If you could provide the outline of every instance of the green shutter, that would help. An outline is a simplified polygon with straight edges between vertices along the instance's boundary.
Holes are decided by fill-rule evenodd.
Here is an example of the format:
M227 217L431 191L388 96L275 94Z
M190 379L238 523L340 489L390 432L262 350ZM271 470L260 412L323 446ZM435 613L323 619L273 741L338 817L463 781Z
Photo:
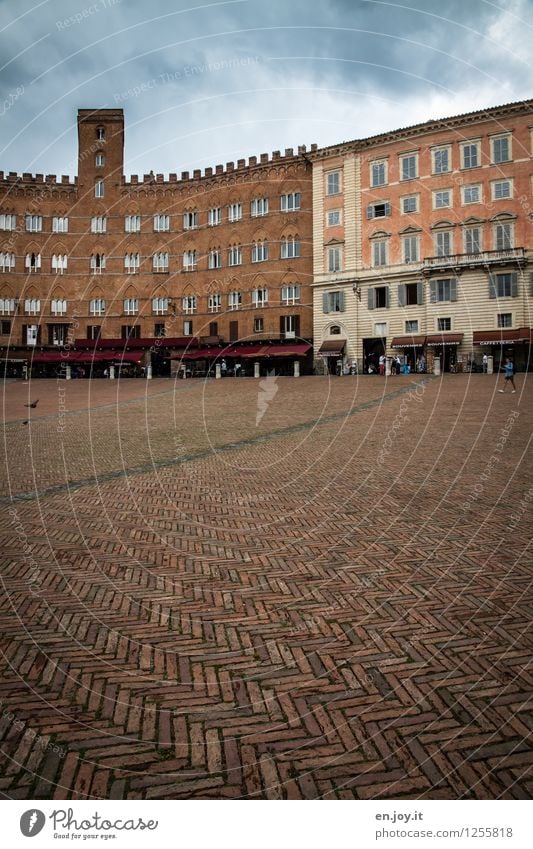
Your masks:
M497 293L496 278L494 275L489 273L488 280L489 278L489 298L494 299L497 297Z
M375 307L375 290L372 286L368 290L368 309L372 311Z
M452 278L450 281L450 300L453 301L457 301L457 282L458 282L456 278Z
M432 303L436 303L437 301L437 281L433 280L431 281L430 282L430 302Z
M385 300L386 304L386 308L389 308L390 304L390 290L388 286L386 288L385 286L386 292L386 296Z
M344 312L345 310L345 292L341 290L339 293L339 311Z
M406 284L398 284L398 305L402 307L406 305Z
M323 292L323 313L329 313L329 297L327 292Z
M511 296L515 298L518 296L518 276L516 272L515 272L511 274Z
M419 281L417 284L417 304L419 305L423 304L424 300L424 291L423 282Z

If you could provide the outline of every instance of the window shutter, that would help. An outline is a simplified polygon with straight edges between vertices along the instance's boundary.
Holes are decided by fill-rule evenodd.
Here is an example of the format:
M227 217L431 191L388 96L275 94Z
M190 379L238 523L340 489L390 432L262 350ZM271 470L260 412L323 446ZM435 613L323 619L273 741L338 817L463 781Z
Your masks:
M367 208L367 219L371 219L374 218L374 209L373 205L369 205Z
M433 280L431 281L430 282L430 302L432 303L436 303L437 301L437 281Z
M280 316L280 335L283 336L285 332L285 318L284 316Z
M423 304L424 298L424 291L423 282L419 281L417 284L417 304L419 305Z
M385 214L386 216L390 216L391 214L391 206L390 202L386 202L388 203L385 203Z
M489 273L489 298L494 299L497 297L496 277Z
M386 308L389 308L390 304L390 289L387 285L387 287L385 287L385 302Z
M518 276L516 272L515 272L511 274L511 296L516 298L518 295Z
M323 313L329 313L329 296L327 292L323 292Z
M453 277L450 281L450 301L457 301L457 279Z
M296 316L295 317L295 334L298 339L300 336L300 316L298 315Z
M368 290L368 309L372 311L375 307L375 290L372 286Z
M344 291L340 291L339 294L339 311L344 312L345 310L345 295Z
M406 305L406 286L405 284L401 284L399 285L398 286L398 305L402 307Z

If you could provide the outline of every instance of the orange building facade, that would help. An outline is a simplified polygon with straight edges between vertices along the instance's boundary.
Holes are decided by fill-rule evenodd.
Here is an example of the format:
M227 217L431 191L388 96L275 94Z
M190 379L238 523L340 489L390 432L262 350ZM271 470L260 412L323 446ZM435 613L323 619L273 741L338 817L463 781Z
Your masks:
M297 361L304 372L310 361L312 334L311 167L304 147L238 161L191 173L124 178L124 117L121 109L78 111L78 178L23 174L0 174L0 282L1 344L9 374L32 368L33 375L57 373L57 367L93 374L108 374L112 365L126 373L171 374L178 368L199 375L224 358L229 371L238 363L242 375L250 372L254 363L261 363L261 372L293 373Z

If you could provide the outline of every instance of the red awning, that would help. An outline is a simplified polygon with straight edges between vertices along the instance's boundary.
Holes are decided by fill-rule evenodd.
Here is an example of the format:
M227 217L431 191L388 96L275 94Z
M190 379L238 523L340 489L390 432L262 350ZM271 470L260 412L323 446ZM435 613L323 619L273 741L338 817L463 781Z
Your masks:
M473 345L507 345L525 343L531 342L531 330L528 328L521 328L519 329L507 329L480 331L473 332Z
M100 338L94 339L76 339L75 344L77 349L89 348L110 349L115 349L123 350L129 348L141 349L156 348L186 348L192 346L198 347L198 339L195 337L164 337L124 338Z
M462 333L444 333L438 334L428 335L426 339L427 345L436 346L448 346L446 345L455 346L461 344L464 334Z
M271 345L266 347L266 353L261 352L260 356L272 357L297 356L305 356L312 347L309 343L294 343L296 344L280 345Z
M411 335L409 336L405 336L395 337L392 339L391 346L393 348L418 347L422 347L426 341L426 335Z
M225 351L227 356L239 358L240 357L251 357L256 356L267 346L259 344L253 344L251 345L236 345L229 350Z
M195 360L216 359L224 356L228 356L230 351L230 345L223 347L218 346L210 348L189 350L179 354L174 355L169 359L176 360Z
M51 352L42 352L32 356L29 352L27 357L31 363L57 363L61 362L67 365L74 362L74 354L71 352L49 351Z
M323 342L317 353L320 356L325 357L342 356L345 348L346 340L344 339L340 339L336 340L328 340Z

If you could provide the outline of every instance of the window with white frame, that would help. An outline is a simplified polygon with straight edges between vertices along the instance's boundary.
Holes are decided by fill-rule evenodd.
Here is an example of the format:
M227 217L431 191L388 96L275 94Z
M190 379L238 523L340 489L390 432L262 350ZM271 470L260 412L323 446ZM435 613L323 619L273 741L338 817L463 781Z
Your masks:
M252 262L262 262L268 260L268 246L266 241L257 241L252 244L251 258Z
M418 154L408 154L400 156L400 178L402 181L414 179L418 176Z
M98 234L106 233L107 229L107 220L105 216L93 216L91 220L91 232L94 233L100 233Z
M16 229L16 214L0 214L0 230L5 230L10 231Z
M442 332L443 331L451 331L451 317L438 317L437 320L437 330Z
M251 204L251 217L260 217L264 216L268 214L268 198L264 197L262 198L252 199Z
M152 310L153 314L158 315L163 315L168 313L169 303L169 298L165 296L157 296L152 299Z
M0 272L9 272L15 270L15 254L7 252L0 252Z
M188 319L190 320L184 320L183 325L183 335L186 336L192 336L193 334L193 324L192 320Z
M327 211L326 218L326 226L331 227L340 225L341 221L341 211L337 209L338 210L331 210Z
M25 306L24 310L27 315L36 315L40 314L41 308L40 300L35 298L25 299Z
M464 205L469 204L480 203L482 198L481 191L481 184L474 184L472 185L467 185L462 187L462 201Z
M222 305L222 298L221 294L217 293L212 293L208 295L208 312L213 313L220 312Z
M340 187L341 183L340 178L340 171L333 171L326 174L326 195L335 195L340 193Z
M379 267L388 265L388 259L389 241L386 237L372 240L372 263L373 267Z
M516 272L500 273L493 275L489 275L489 298L502 298L511 297L516 298L518 295L518 276Z
M281 295L282 304L286 306L296 304L300 302L300 286L297 284L290 284L282 286L282 290Z
M182 300L182 309L185 314L191 314L197 312L197 297L194 295L185 295Z
M419 320L405 320L405 334L415 334L419 332Z
M452 253L452 232L447 230L435 232L434 236L435 256L442 257L450 256Z
M197 229L198 225L198 212L194 211L188 211L183 214L183 228L186 230L193 229Z
M237 266L242 264L242 247L239 245L233 245L229 247L228 256L228 262L229 266Z
M280 255L282 259L291 259L300 257L300 240L296 237L289 236L281 240L281 250Z
M327 314L330 313L345 312L345 293L341 290L328 292L323 292L323 312Z
M183 270L187 272L193 271L197 269L197 255L196 250L192 249L184 252L183 257Z
M380 160L370 163L370 182L372 187L377 187L386 185L387 181L387 160Z
M266 305L268 301L268 292L267 288L257 288L252 291L252 306L256 308L262 307Z
M170 216L166 214L162 214L156 213L153 217L153 228L154 232L170 232Z
M405 196L401 198L401 210L402 214L411 214L419 212L419 195L411 195L409 196Z
M329 272L337 272L341 270L342 266L342 250L340 246L334 247L328 247L327 252L327 268Z
M221 224L222 218L222 211L220 206L215 208L210 208L208 211L208 226L215 226Z
M40 215L36 215L28 214L25 218L26 227L26 231L31 232L41 232L43 228L43 217Z
M497 324L498 328L511 328L513 323L512 320L512 313L499 313L497 316Z
M94 194L95 198L104 198L104 180L100 178L95 181L94 190Z
M300 192L293 192L291 193L286 193L281 195L281 212L288 212L295 211L300 209Z
M96 274L100 274L105 269L106 265L106 260L105 255L98 253L91 255L90 263L90 267L91 273Z
M505 135L491 138L491 160L493 164L498 164L511 161L511 139L510 135Z
M509 178L505 180L501 180L495 181L491 183L492 195L492 200L507 199L512 197L512 182Z
M101 126L96 129L96 136L97 140L105 140L105 128Z
M254 319L254 333L260 333L264 331L264 321L263 317L257 317L255 318Z
M436 148L432 150L432 159L433 173L436 174L448 173L451 169L451 148L447 146L445 147Z
M136 233L140 232L141 226L141 216L137 214L131 214L125 216L125 233Z
M445 278L430 281L430 303L452 302L457 300L457 282L455 278Z
M481 228L477 226L472 226L470 227L465 227L463 232L464 242L464 252L467 254L476 254L482 252L482 235Z
M15 311L15 301L13 298L5 297L0 299L0 315L12 315Z
M448 189L444 190L438 190L433 192L433 208L436 209L447 208L451 206L451 190Z
M239 291L233 291L228 293L228 310L233 311L238 310L242 305L242 293Z
M139 253L126 253L124 259L124 268L127 274L134 274L138 272L140 267L140 257Z
M95 165L96 167L100 167L104 166L105 162L105 157L103 153L97 153L95 157Z
M52 232L57 233L64 233L68 232L68 217L64 216L54 216L52 219Z
M383 338L387 336L387 322L378 322L374 324L374 336Z
M229 205L228 208L228 222L236 222L242 219L242 203L237 202Z
M477 141L470 141L462 144L461 147L461 162L462 168L467 169L477 167L480 165L480 143Z
M159 273L168 272L169 264L169 254L166 252L158 252L153 255L153 271Z
M513 223L509 222L497 222L494 226L494 250L505 250L512 249L514 246Z
M402 254L404 263L409 263L418 262L419 258L419 236L408 235L410 236L402 236Z
M100 316L104 315L106 306L104 298L95 298L90 301L89 307L90 315L95 316Z
M137 298L130 298L132 297L124 299L123 308L124 314L129 315L134 315L138 313L139 307L139 303Z
M216 269L221 267L222 265L221 251L220 248L214 248L209 251L208 258L208 269Z
M68 259L67 255L57 254L53 254L52 257L51 264L52 272L59 274L63 274L67 269L68 263Z
M391 206L390 202L386 201L382 201L374 203L367 205L367 219L372 219L384 217L387 217L391 215Z
M40 271L41 267L41 255L38 253L33 252L26 254L25 263L25 267L28 272L36 272Z

